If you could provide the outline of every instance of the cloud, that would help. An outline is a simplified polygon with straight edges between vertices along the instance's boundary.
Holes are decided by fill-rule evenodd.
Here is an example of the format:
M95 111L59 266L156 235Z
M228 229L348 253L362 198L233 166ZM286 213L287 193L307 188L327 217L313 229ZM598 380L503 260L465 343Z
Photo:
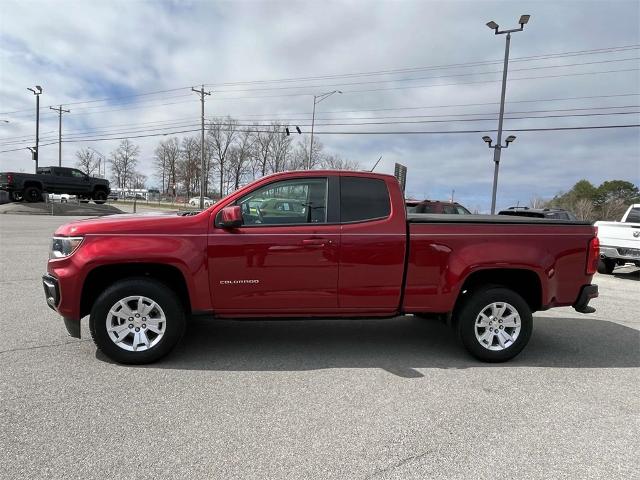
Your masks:
M640 4L634 1L602 2L364 2L248 2L4 2L0 3L0 109L12 123L0 125L0 142L32 141L34 100L26 86L43 85L42 106L113 97L127 98L70 106L71 112L63 118L65 133L108 128L114 132L153 122L176 119L198 122L199 99L187 89L147 97L126 97L134 94L194 85L386 70L410 67L499 60L503 54L504 36L495 37L483 24L490 19L511 26L523 12L533 15L524 32L512 35L511 58L640 43ZM341 86L345 94L333 96L318 106L318 118L358 119L362 117L475 113L496 114L501 74L481 72L502 70L500 63L484 66L421 71L391 76L370 76L295 82L320 86L303 96L274 96L302 91L298 89L226 93L252 86L212 86L214 93L207 101L207 114L254 118L294 112L296 118L308 119L312 108L311 94L326 91L323 85L421 77L441 78ZM551 132L517 132L518 140L502 154L498 206L526 202L534 195L550 196L584 177L595 183L613 177L640 183L640 129ZM408 193L446 199L455 188L457 200L486 211L489 206L493 171L492 154L477 134L451 135L330 135L325 133L342 127L317 127L318 136L327 149L371 167L381 154L384 158L376 170L392 172L394 161L408 165ZM526 80L516 80L523 77L638 68L638 60L548 69L516 71L530 67L638 57L638 50L602 55L588 55L533 62L511 62L507 101L640 93L638 71ZM506 120L506 129L583 125L640 123L639 114L616 116ZM640 96L507 104L507 112L595 107L639 105ZM385 126L361 125L352 130L495 130L496 121L448 123L402 124ZM33 168L27 150L0 154L0 170ZM52 110L41 111L42 144L56 141L57 117ZM139 139L142 167L149 170L157 138ZM63 164L73 165L75 152L83 143L64 143ZM41 147L41 162L56 163L57 145ZM116 147L116 140L90 144L105 153ZM487 102L484 106L448 108L414 108ZM414 110L343 112L364 109L395 109L410 107ZM397 89L398 86L445 84L445 86Z

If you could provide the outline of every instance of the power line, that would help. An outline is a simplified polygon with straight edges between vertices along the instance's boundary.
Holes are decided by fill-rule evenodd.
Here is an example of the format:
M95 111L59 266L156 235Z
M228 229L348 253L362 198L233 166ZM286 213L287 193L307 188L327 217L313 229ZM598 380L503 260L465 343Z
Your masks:
M326 123L319 123L320 126L349 126L436 123L447 123L493 121L497 112L479 112L475 113L449 114L443 115L423 115L368 117L354 117L322 119ZM509 112L507 119L518 120L525 119L587 117L638 114L638 111L612 112L597 112L583 113L592 110L608 110L617 109L640 108L640 104L620 106L592 107L567 109L555 109L520 111ZM188 117L186 121L173 121L168 124L162 125L144 126L144 124L129 124L134 127L120 131L109 132L109 128L82 130L67 134L66 139L77 139L95 135L117 135L158 131L196 126L197 124L188 121L192 118ZM264 122L277 123L292 123L298 120L308 121L310 119L290 119L263 119L258 121L247 119L235 119L239 126L254 127L265 126ZM8 146L13 144L28 143L29 140L15 140L13 141L0 142L0 146ZM215 122L221 118L209 117L209 125L222 125L226 122ZM561 115L529 115L531 114L550 113L565 112ZM486 118L450 118L453 117L476 117L480 115L490 115ZM359 120L387 120L375 122L363 122ZM437 118L447 118L440 120L423 120L426 118L430 119ZM343 119L348 123L334 123ZM44 142L54 138L43 138ZM298 126L310 126L307 124L298 124ZM567 112L584 112L582 113L565 113Z
M467 134L488 133L498 131L494 129L477 129L473 130L405 131L398 130L394 131L330 131L318 132L315 134L324 135L410 135L421 134L425 135L430 134ZM640 124L620 124L616 125L606 125L561 127L531 128L510 128L504 130L510 132L536 132L587 130L598 129L629 128L635 128L640 127ZM169 132L129 136L103 138L101 137L71 140L62 140L66 143L74 143L106 141L154 137L197 132L201 129L189 129ZM248 130L236 129L235 131L241 133L253 132L262 133L272 133L272 130ZM0 153L6 153L24 150L25 148L18 148L0 151ZM48 146L57 144L57 142L51 142L40 146Z
M356 82L313 85L289 86L282 86L227 90L219 90L218 93L231 93L257 91L282 90L288 90L298 88L327 88L369 84L388 83L404 82L433 79L473 76L502 73L502 70L491 70L493 71L464 73L433 76L396 79L382 80L360 81ZM560 65L539 66L517 69L512 69L511 72L558 68L619 62L635 60L640 60L640 57L630 57L632 58L616 59Z
M437 70L454 68L471 67L501 63L499 59L490 61L470 62L444 65L413 67L364 72L303 77L296 77L266 80L259 80L210 84L204 84L210 86L232 86L268 83L302 81L336 78L345 78L376 75L383 75L405 73L416 71ZM632 44L627 46L608 47L597 49L583 50L544 54L532 56L514 58L512 62L542 60L584 55L595 55L609 53L617 53L640 48L640 44ZM64 106L94 103L156 95L175 92L189 89L192 86L174 88L112 97L107 97L99 99L85 100L65 103ZM26 109L0 113L0 115L9 115L29 111Z

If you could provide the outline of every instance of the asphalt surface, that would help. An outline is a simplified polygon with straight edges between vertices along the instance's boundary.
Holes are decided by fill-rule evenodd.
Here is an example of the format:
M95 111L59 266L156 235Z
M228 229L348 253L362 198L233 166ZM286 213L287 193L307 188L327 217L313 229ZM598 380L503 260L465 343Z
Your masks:
M640 319L638 313L640 270L629 267L616 270L615 276L596 276L602 295L592 303L599 311L583 316L567 308L536 314L533 338L523 353L507 364L486 365L469 358L445 325L408 316L391 320L333 321L193 321L179 349L163 361L147 367L126 367L111 363L91 344L85 319L82 340L69 338L59 317L46 306L39 278L45 270L50 234L68 218L3 215L0 219L0 467L1 478L155 478L356 479L639 478L639 425Z

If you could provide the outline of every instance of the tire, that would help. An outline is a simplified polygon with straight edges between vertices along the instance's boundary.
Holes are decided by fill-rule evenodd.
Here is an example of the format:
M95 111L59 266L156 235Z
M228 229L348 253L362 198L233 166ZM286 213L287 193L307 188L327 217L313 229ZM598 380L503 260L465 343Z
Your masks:
M458 336L465 347L474 357L485 362L503 362L509 360L519 354L528 342L531 336L533 325L532 313L529 306L519 294L507 288L493 286L476 291L456 310L455 317L457 324ZM485 322L486 328L480 325ZM494 331L500 332L495 335Z
M24 199L23 198L22 192L15 191L11 191L10 193L9 191L9 197L12 202L20 202Z
M101 190L96 190L93 194L92 198L95 204L104 204L107 200L107 194L105 191Z
M91 310L89 324L91 335L98 349L113 361L124 364L146 364L156 361L169 353L182 338L186 324L184 307L174 292L160 281L142 277L136 277L116 282L110 286L97 298ZM146 298L140 310L138 300L139 296ZM108 333L107 322L115 331ZM128 312L122 305L128 306ZM137 347L133 346L138 340ZM154 301L155 306L149 304Z
M30 203L34 203L42 201L42 191L38 187L34 186L27 186L23 192L23 196L24 200Z
M598 265L597 271L601 274L612 274L614 269L616 265L616 261L612 259L604 258L606 259L600 259Z

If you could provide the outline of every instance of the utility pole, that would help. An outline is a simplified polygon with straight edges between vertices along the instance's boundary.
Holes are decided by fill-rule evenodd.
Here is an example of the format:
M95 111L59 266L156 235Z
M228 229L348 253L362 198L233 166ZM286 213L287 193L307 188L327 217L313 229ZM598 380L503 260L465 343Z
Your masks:
M197 93L200 95L201 105L201 174L200 197L199 208L204 210L204 200L206 179L205 162L205 96L211 95L211 92L205 92L203 84L199 90L192 87L192 91ZM220 192L221 196L222 192Z
M316 105L327 98L336 93L342 94L342 91L334 90L335 91L328 92L318 95L313 96L314 103L313 104L312 123L311 130L310 147L307 165L307 169L310 170L312 161L312 154L314 139L315 109Z
M62 120L62 114L65 113L70 113L70 110L66 110L62 108L62 105L61 105L57 108L50 106L50 109L55 111L58 112L59 116L59 143L58 141L59 147L59 167L61 167L61 152Z
M35 171L37 174L38 164L39 142L39 97L43 92L42 86L37 85L33 88L26 88L30 91L36 96L36 127L35 148L31 149L32 153L32 157L35 162Z
M497 22L491 21L486 24L490 29L494 30L495 35L506 34L505 51L501 92L500 110L499 114L497 138L495 146L491 147L491 141L487 141L485 136L483 138L489 145L489 147L494 149L493 162L494 160L494 175L492 193L491 215L495 214L498 176L501 153L502 148L506 148L510 142L508 138L505 146L501 146L504 114L504 109L506 93L506 86L510 45L511 37L511 33L516 32L523 31L524 25L528 23L531 15L522 15L519 20L520 27L518 28L500 31Z

